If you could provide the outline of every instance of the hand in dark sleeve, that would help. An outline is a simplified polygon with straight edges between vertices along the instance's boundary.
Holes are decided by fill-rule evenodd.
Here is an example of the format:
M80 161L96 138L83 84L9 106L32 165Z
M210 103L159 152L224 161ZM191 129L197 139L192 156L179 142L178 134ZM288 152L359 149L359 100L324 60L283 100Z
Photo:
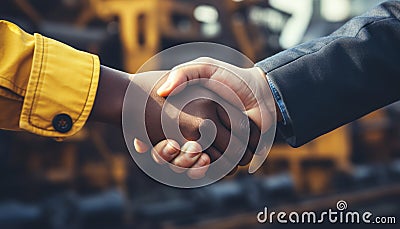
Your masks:
M313 139L375 110L397 101L400 97L400 1L389 1L380 5L363 15L353 19L331 35L306 43L285 51L258 63L257 66L263 69L267 74L270 85L275 88L275 98L284 110L285 125L279 124L280 131L284 136L288 143L295 147L300 146Z

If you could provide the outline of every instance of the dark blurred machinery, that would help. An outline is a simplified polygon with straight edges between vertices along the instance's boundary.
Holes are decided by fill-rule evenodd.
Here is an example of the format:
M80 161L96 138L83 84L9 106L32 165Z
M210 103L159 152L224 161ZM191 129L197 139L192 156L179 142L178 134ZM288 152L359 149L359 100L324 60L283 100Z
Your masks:
M276 39L285 22L290 15L281 11L273 9L268 5L268 1L258 0L239 1L225 0L220 1L204 0L189 1L179 0L85 0L80 1L76 0L39 1L31 0L7 0L0 4L4 5L0 11L2 18L8 19L18 24L29 31L39 32L79 48L100 54L103 62L122 67L129 72L136 72L141 65L160 50L178 44L195 41L208 41L221 43L240 50L253 60L257 60L281 50ZM250 14L254 7L258 7L275 11L275 17L279 24L272 29L267 26L256 24ZM113 61L116 56L119 56L120 64ZM118 49L110 48L111 43Z
M300 212L312 209L316 210L333 207L336 200L345 199L354 206L364 205L369 201L378 200L396 197L400 191L400 161L396 161L390 164L383 164L375 166L364 165L355 167L350 173L335 173L332 189L334 193L321 195L317 197L313 196L303 197L296 192L292 177L288 174L282 174L266 177L243 177L235 180L225 181L209 186L192 190L176 190L163 195L163 190L154 190L148 193L143 197L137 197L130 201L121 191L111 190L95 194L80 196L73 192L66 192L45 199L39 203L27 203L12 201L6 201L0 202L0 227L5 228L22 228L28 225L32 228L85 228L89 227L104 228L123 228L129 224L137 228L204 228L204 220L212 219L214 223L207 223L221 228L233 228L232 224L238 226L257 226L257 221L254 220L254 212L266 206L276 210L284 211L295 210ZM397 203L393 203L397 210L400 210L400 206L397 198ZM358 192L359 187L363 189L362 193ZM237 222L238 216L242 221Z
M323 136L297 149L290 148L278 137L264 166L254 175L240 175L248 169L243 167L239 174L207 187L194 190L183 190L166 187L152 180L136 167L125 147L121 133L113 128L99 125L87 127L75 137L61 143L24 133L13 133L0 131L0 228L111 228L181 228L251 228L255 222L254 213L266 205L279 209L319 209L332 206L338 198L347 198L355 204L363 202L395 202L394 212L398 212L399 184L400 171L398 159L400 155L400 110L396 104L387 109L376 112L362 119ZM0 3L0 18L12 21L30 32L37 32L62 41L80 49L99 54L103 64L128 71L134 72L150 57L159 51L178 44L195 41L207 41L221 43L237 49L256 61L282 50L280 36L286 24L295 15L302 14L294 9L287 11L265 0L192 0L5 0ZM324 15L323 5L329 1L310 0L308 6L316 8L305 22L304 40L328 34L349 18L344 17L337 19Z
M69 228L85 228L86 226L111 227L117 227L122 225L125 208L125 198L122 193L116 190L111 190L99 194L86 197L82 197L70 192L58 195L50 198L40 203L32 204L27 204L13 201L0 203L0 227L5 228L52 228L56 229Z

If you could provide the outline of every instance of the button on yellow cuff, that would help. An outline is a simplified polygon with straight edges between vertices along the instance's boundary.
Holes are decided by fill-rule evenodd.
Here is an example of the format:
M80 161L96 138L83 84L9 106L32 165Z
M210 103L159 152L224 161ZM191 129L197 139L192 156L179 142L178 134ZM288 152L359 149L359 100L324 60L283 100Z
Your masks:
M35 34L33 39L31 35L25 33L12 23L0 21L0 41L0 74L4 73L2 77L9 85L4 84L0 80L0 128L13 129L18 129L18 126L3 123L5 119L14 120L19 114L14 107L21 107L21 98L23 99L19 120L19 128L42 136L63 138L74 134L82 128L90 114L95 99L98 83L100 64L97 56L74 49L53 39L47 38L39 34ZM53 125L54 117L64 113L72 119L72 128L65 133L56 130ZM4 68L3 61L7 62L8 56L17 56L9 68L17 69L10 71ZM20 42L20 45L12 44L17 47L26 46L22 50L18 48L13 49L1 47L11 43ZM27 63L31 62L30 73L23 74L23 70L27 67L22 65L22 59ZM8 109L1 104L11 104L14 112L3 112ZM33 51L33 55L28 56L30 46ZM7 34L18 39L7 39ZM30 38L34 41L34 45L29 46ZM16 85L19 91L13 89L10 85ZM20 53L25 58L17 58Z

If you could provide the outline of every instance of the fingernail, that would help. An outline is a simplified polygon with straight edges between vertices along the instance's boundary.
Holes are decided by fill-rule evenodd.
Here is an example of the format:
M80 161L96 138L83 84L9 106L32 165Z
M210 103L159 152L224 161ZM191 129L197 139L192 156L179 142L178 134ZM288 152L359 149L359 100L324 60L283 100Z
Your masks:
M169 154L176 153L177 151L176 147L175 147L170 143L169 143L164 147L163 152L164 155Z
M184 152L187 157L192 158L193 158L199 155L199 153L197 147L193 145L189 144L190 145L185 146L183 150L182 151Z
M133 141L133 145L135 149L138 153L142 153L147 152L147 151L149 148L147 145L137 139L134 139Z
M157 94L161 96L162 96L164 91L168 89L170 87L171 83L168 79L166 82L165 81L163 85L161 85L161 87L157 90Z

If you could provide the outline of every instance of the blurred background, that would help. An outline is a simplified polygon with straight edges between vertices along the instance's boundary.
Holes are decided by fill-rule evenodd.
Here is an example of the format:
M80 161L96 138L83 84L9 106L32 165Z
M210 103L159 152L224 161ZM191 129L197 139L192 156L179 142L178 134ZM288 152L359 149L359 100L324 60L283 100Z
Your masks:
M263 167L254 175L247 174L247 168L243 168L234 175L209 186L192 190L171 188L154 181L137 168L125 146L122 135L118 129L103 124L89 124L77 135L61 143L29 134L0 131L0 228L224 228L282 228L279 224L259 224L255 216L266 207L271 211L324 211L330 208L336 209L336 202L342 199L347 201L350 210L369 211L378 216L400 216L400 104L393 104L339 129L325 135L298 149L291 148L278 137ZM15 23L30 33L37 32L100 56L102 64L133 73L150 57L162 50L178 44L196 41L206 41L225 44L242 52L255 62L307 40L326 35L338 28L351 18L364 12L382 1L372 0L168 0L1 0L0 5L0 19L5 19ZM299 224L290 226L310 228L310 225ZM329 228L339 225L323 225ZM361 225L346 225L357 227Z

